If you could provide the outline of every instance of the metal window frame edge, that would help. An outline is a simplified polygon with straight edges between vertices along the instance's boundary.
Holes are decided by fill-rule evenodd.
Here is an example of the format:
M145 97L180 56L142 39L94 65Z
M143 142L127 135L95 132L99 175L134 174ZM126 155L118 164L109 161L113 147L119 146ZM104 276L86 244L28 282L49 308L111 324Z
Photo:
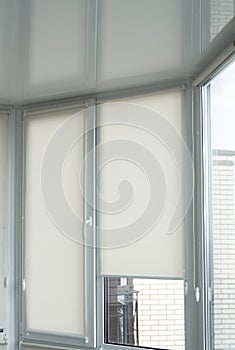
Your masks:
M184 220L184 237L185 245L184 243L185 259L184 263L185 269L185 282L187 285L185 296L185 349L192 350L196 350L200 348L198 342L198 323L197 310L198 306L195 297L195 288L197 277L196 259L195 234L195 217L194 213L195 209L195 200L196 196L195 187L195 132L193 104L193 92L192 81L188 81L188 88L182 93L182 136L191 155L194 171L194 184L192 201ZM186 168L185 181L189 181L188 178L187 170ZM184 196L188 196L186 192Z
M9 255L10 259L9 264L10 277L9 275L10 296L9 300L10 304L9 308L10 310L10 350L14 350L18 349L19 330L18 327L19 308L18 297L18 281L19 277L18 268L18 246L17 223L16 219L17 213L17 193L16 189L18 180L16 175L17 173L17 141L16 137L17 121L17 112L15 108L11 107L9 111L9 152L8 150L9 158L9 183L8 187L9 191L9 247L10 251Z
M211 181L211 157L210 136L209 131L211 130L210 123L210 84L204 84L200 89L201 95L202 111L201 120L203 133L202 134L202 210L202 250L203 254L202 259L203 265L203 269L202 273L203 277L203 311L204 337L205 349L213 349L213 326L211 317L212 313L212 305L209 296L209 291L211 288L212 278L211 253L212 215L212 203L211 199L212 194Z
M15 243L16 239L15 230L15 204L15 190L14 192L15 184L15 151L14 153L15 145L15 117L14 108L7 106L0 106L0 118L5 117L7 118L8 125L6 150L7 166L6 171L8 179L5 189L6 191L6 224L7 234L6 239L0 241L5 252L3 264L6 268L1 271L5 274L1 275L2 283L2 288L6 289L5 300L6 318L1 326L6 329L7 337L7 342L5 345L5 349L16 350L17 348L17 318L16 288L15 290L16 282L16 254Z
M204 152L203 147L205 139L204 131L204 123L202 93L202 89L198 87L194 87L194 108L195 142L195 153L194 162L196 166L195 169L195 210L194 208L195 222L194 226L195 232L195 244L197 256L196 257L196 266L197 270L195 284L199 288L200 294L200 299L198 303L197 315L198 317L198 335L201 343L197 347L206 350L210 349L208 341L208 337L210 333L208 326L208 306L207 302L208 278L208 272L206 267L208 263L207 247L207 243L205 240L205 233L204 202L204 187L205 189L204 175L205 171L204 166Z

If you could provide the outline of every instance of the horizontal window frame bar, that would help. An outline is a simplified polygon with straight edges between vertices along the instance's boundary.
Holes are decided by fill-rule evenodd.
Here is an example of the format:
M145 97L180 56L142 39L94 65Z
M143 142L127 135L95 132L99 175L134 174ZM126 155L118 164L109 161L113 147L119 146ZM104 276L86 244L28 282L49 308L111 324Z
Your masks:
M204 71L211 65L211 62L215 61L221 54L224 51L234 42L235 38L235 17L233 17L223 28L216 36L206 47L202 47L201 50L202 50L200 54L198 55L197 70L194 75L195 79L199 79L198 78L202 73ZM199 80L197 84L193 85L195 86L199 86L200 85ZM205 41L203 44L205 46ZM205 35L205 33L202 34Z
M57 102L57 103L52 102L52 103L41 104L30 106L30 105L25 108L22 108L25 117L26 116L32 116L35 114L40 114L47 113L55 111L62 111L67 109L78 108L87 108L86 103L84 100L80 101L71 101L67 100L65 101L61 101L61 103Z
M122 345L107 343L106 342L103 346L103 350L135 350L133 349L138 350L148 349L157 350L170 350L170 348L162 348L142 346L136 346Z
M206 84L209 81L222 70L233 60L234 60L235 50L235 40L227 46L220 54L216 56L216 58L209 63L201 72L196 78L193 83L194 88L195 87L199 87Z
M156 84L152 84L134 87L123 89L117 89L114 91L108 92L98 93L96 97L97 104L101 104L103 103L120 99L136 97L144 95L153 95L153 94L170 92L178 90L186 90L188 87L188 85L191 80L181 79L183 80L176 80L164 82L160 82Z
M0 116L7 116L5 115L11 116L12 114L12 108L11 106L7 106L3 107L5 106L0 106Z
M123 87L125 88L120 87L113 89L103 89L99 91L93 91L89 93L81 94L76 94L68 96L58 96L58 98L45 98L34 102L24 103L19 103L14 105L15 108L24 110L26 113L34 110L39 110L45 107L51 108L67 104L67 103L72 105L74 104L78 106L80 105L84 105L84 101L91 100L95 100L97 104L116 99L132 97L140 95L144 95L157 93L169 91L174 90L177 88L185 90L190 82L190 85L193 80L191 77L189 78L182 77L182 78L175 79L146 84L136 84L132 86ZM9 104L8 108L12 106Z
M115 275L111 274L111 275L100 274L99 276L102 278L121 278L144 279L161 280L170 280L177 281L182 280L180 281L185 281L185 278L183 277L171 277L165 276L151 276L133 275Z
M81 335L73 336L75 335L70 336L67 334L60 334L45 332L41 332L31 331L30 329L26 329L24 334L22 338L22 343L36 344L34 343L38 342L40 345L40 343L50 345L57 347L57 344L61 344L68 348L71 346L73 347L77 347L78 345L83 346L87 346L86 336L79 336Z
M77 345L75 346L71 345L67 346L60 343L56 344L57 343L50 343L43 341L37 342L39 341L23 340L19 343L21 349L25 347L35 348L52 349L64 350L79 349L84 349L84 345L75 344Z

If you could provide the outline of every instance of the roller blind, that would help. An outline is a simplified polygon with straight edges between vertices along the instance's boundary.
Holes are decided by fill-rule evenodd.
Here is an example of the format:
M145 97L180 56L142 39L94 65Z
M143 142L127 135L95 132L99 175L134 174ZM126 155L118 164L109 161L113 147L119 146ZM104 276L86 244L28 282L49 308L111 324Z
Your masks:
M0 3L0 47L1 51L0 60L0 99L9 101L12 97L12 92L13 94L12 88L16 83L16 77L14 77L14 84L11 84L13 80L14 67L12 66L13 60L12 58L14 54L12 48L12 43L11 39L13 35L11 26L12 16L11 9L12 5L9 0L1 0Z
M86 1L82 0L49 0L45 1L37 0L30 0L27 4L26 12L27 16L26 57L26 95L44 96L52 94L58 91L64 92L73 90L79 86L81 82L85 83L84 77L85 65L86 41Z
M99 133L100 141L98 150L99 156L98 168L99 190L99 198L98 202L101 255L101 275L107 275L148 276L182 278L184 268L183 230L181 222L183 215L183 210L181 194L182 161L184 145L181 138L182 123L181 94L180 90L148 96L144 96L101 104L99 108ZM176 221L174 215L178 216Z
M110 80L144 75L154 73L164 72L164 77L174 70L181 68L183 56L183 45L186 45L186 40L182 40L182 33L190 33L190 29L186 27L184 12L185 6L182 0L166 0L162 1L158 0L101 0L99 8L99 18L98 63L98 79L100 82ZM186 53L189 55L189 48Z
M63 128L71 117L75 116L73 124L75 133L82 134L84 126L84 116L81 110L77 115L78 109L69 109L64 111L43 112L36 114L27 115L26 120L25 198L25 243L26 317L27 329L39 332L48 332L79 335L84 335L84 303L84 247L66 232L59 227L57 222L52 217L43 193L42 182L42 166L43 160L55 136L59 131L61 136L60 143L54 149L54 157L60 155L62 139L68 137ZM69 151L60 174L64 194L71 209L78 217L83 217L83 197L82 193L83 181L79 176L80 167L83 160L84 146L81 138ZM65 215L56 195L54 201L55 208L59 210L60 216ZM55 177L48 175L46 180L49 189L55 183ZM76 231L82 229L74 223L72 228ZM52 158L52 168L54 163Z

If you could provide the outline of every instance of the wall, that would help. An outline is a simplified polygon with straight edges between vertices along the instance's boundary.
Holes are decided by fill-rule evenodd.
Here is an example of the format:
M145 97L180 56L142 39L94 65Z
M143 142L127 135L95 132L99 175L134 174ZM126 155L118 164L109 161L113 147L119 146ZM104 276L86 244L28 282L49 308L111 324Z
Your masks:
M212 176L213 180L213 241L214 273L214 349L218 350L225 349L235 349L235 245L234 198L235 191L234 186L234 155L220 155L216 156L216 160L213 165L213 172Z
M139 291L139 333L140 345L142 346L166 348L177 350L184 350L184 282L181 280L154 280L134 279L134 289Z
M210 40L212 40L221 30L233 17L234 11L234 0L211 0L210 3Z

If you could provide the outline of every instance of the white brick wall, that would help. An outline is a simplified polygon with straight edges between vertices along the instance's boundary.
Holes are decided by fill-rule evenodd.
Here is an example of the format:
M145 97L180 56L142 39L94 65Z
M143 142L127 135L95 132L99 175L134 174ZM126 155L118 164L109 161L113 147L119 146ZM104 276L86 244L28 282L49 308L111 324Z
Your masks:
M212 197L213 203L213 255L214 261L213 265L214 269L214 350L235 349L235 246L234 197L234 156L217 155L213 164L212 173L213 183Z
M234 14L234 0L210 0L210 39L212 40L221 30L232 18Z
M184 349L184 285L183 281L177 281L146 279L134 279L133 282L135 290L139 291L138 295L139 303L139 346L157 347L165 349L182 350Z

